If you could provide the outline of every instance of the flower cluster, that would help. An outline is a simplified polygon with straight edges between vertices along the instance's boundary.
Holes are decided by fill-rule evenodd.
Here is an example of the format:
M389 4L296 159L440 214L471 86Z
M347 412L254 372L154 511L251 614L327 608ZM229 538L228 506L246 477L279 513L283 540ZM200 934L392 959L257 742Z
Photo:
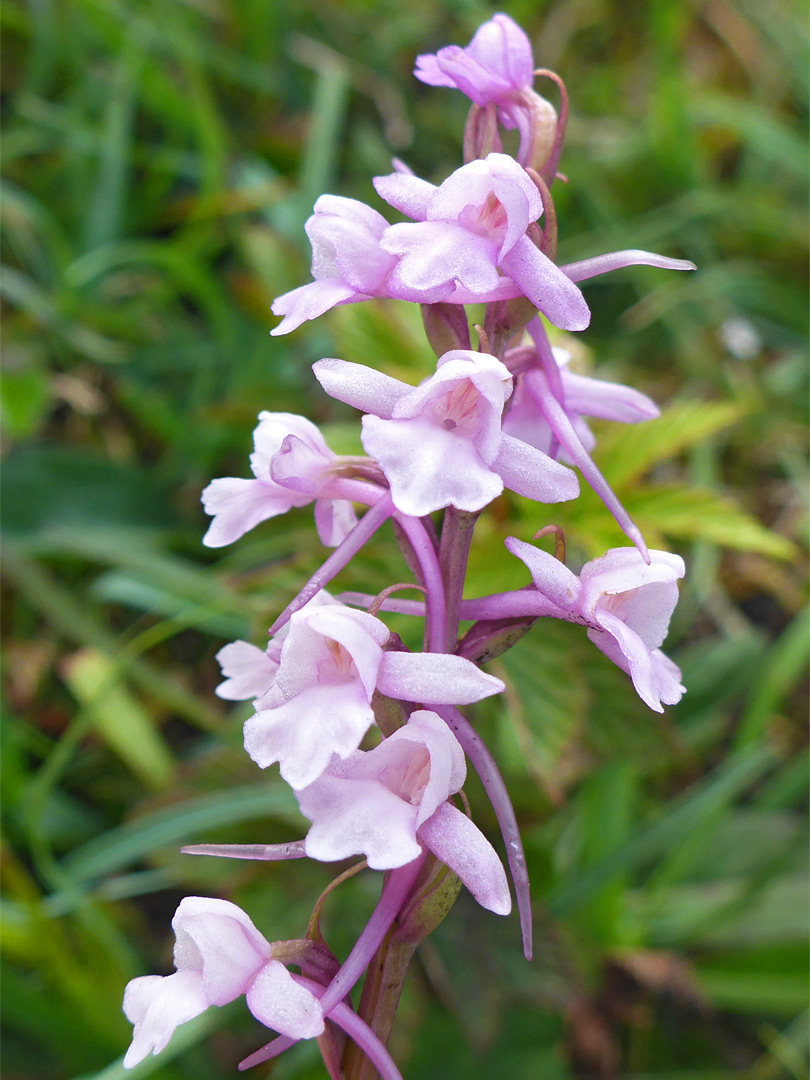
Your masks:
M494 759L460 709L506 689L475 662L504 648L504 629L542 617L581 623L595 646L628 675L641 699L654 711L677 702L683 692L678 669L661 651L685 566L679 556L647 549L643 537L591 459L594 438L585 417L636 424L659 415L655 404L636 390L572 372L568 351L550 345L546 324L574 333L587 328L591 313L578 283L621 266L640 264L679 270L694 269L688 262L633 249L559 265L552 193L565 132L567 97L558 76L536 71L527 36L501 13L482 25L466 48L451 46L417 58L415 76L427 85L456 88L471 100L462 166L436 186L401 165L373 182L379 197L409 220L391 225L379 211L353 199L324 194L305 227L312 246L312 281L278 298L272 310L283 319L271 333L284 334L340 304L387 298L419 304L436 360L435 372L415 386L343 358L320 359L312 370L325 393L361 412L363 457L337 457L309 419L286 413L260 412L248 478L215 478L202 494L211 523L203 542L213 548L231 543L269 518L313 502L318 537L334 550L275 620L266 647L239 640L220 649L222 699L253 701L253 713L244 725L244 749L261 770L277 765L310 826L300 841L269 846L201 845L192 853L259 859L309 858L331 863L362 855L364 867L384 873L379 903L342 964L328 949L316 927L298 941L268 942L241 910L227 901L192 896L182 901L175 916L175 974L137 978L127 986L123 1009L135 1027L126 1067L163 1048L178 1024L244 994L253 1017L280 1036L244 1061L244 1067L269 1059L299 1039L317 1038L329 1076L342 1076L341 1053L347 1036L362 1048L383 1078L400 1076L384 1045L388 1032L378 1017L393 1015L400 986L386 983L355 1011L346 995L372 962L381 966L393 941L417 946L445 915L462 883L484 909L504 916L512 905L502 858L472 820L463 790L468 761L483 780L501 830L527 957L532 956L529 886L515 815ZM554 557L522 539L509 536L505 547L527 566L532 584L514 591L462 599L467 555L477 517L505 488L542 506L577 498L581 478L594 489L633 545L608 551L575 573L564 564L564 544ZM324 588L389 518L423 600L328 594ZM391 609L424 619L424 650L408 651L378 615ZM535 74L550 77L561 91L560 115L533 89ZM465 304L485 304L476 349L471 344ZM520 133L516 157L503 153L498 126ZM460 621L473 623L460 639ZM430 515L443 514L439 532Z

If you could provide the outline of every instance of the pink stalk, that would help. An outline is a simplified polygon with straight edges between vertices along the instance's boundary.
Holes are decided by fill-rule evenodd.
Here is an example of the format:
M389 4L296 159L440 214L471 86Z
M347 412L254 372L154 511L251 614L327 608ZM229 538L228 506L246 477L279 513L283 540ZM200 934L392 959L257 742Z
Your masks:
M422 865L423 857L421 856L404 866L391 870L386 876L379 901L346 960L327 988L321 1000L325 1012L330 1012L333 1005L342 1000L350 991L362 974L400 911Z
M558 268L572 281L578 282L621 268L634 265L647 265L661 268L686 271L696 269L695 264L690 261L671 258L637 249L629 249L609 253L562 265Z
M364 515L358 523L312 576L296 596L285 608L270 627L269 634L274 634L286 624L292 615L307 603L344 567L363 545L382 525L393 514L393 505L390 494L386 491Z
M515 813L506 787L495 762L484 743L461 712L453 706L436 706L433 710L442 717L456 736L481 780L495 813L505 845L508 863L515 890L525 958L531 960L533 951L532 942L532 918L528 875L524 852Z
M651 561L645 542L639 530L632 520L582 444L566 412L550 388L544 371L538 371L541 380L533 380L528 388L532 397L561 444L573 462L578 466L584 477L612 515L621 529L636 547L647 565Z
M426 605L420 605L425 615L428 650L434 652L443 652L446 616L446 604L443 584L436 550L424 524L420 519L407 516L395 511L393 516L406 535L418 560L426 593Z
M364 1021L345 1003L340 1002L329 1011L329 1018L345 1032L358 1045L378 1071L381 1080L403 1080L400 1073L384 1045ZM316 982L303 976L293 975L294 980L304 986L324 1003L324 988Z

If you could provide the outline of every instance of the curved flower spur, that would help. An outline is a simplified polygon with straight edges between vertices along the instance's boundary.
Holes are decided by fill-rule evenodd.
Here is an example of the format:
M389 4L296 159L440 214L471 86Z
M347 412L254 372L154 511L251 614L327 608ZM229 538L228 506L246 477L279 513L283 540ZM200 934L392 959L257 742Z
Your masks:
M327 394L362 411L363 458L335 456L310 420L283 412L260 412L248 478L216 478L202 494L212 520L204 541L209 548L230 544L268 519L312 503L320 542L334 549L274 620L266 647L239 640L219 649L223 680L216 693L225 700L254 699L254 712L244 725L244 748L260 769L277 765L310 825L302 839L278 844L202 844L183 849L191 854L266 861L305 858L331 863L362 855L363 861L339 875L316 903L305 938L270 943L234 903L190 896L176 909L175 973L137 978L127 986L123 1009L135 1028L125 1067L163 1049L177 1026L208 1008L243 996L256 1021L279 1034L242 1061L240 1069L269 1060L301 1039L316 1038L330 1080L360 1080L369 1061L384 1080L401 1078L386 1048L409 959L451 909L462 883L487 911L506 916L512 905L502 858L473 821L462 790L468 761L480 778L499 824L527 959L533 954L530 884L517 819L494 757L462 708L506 689L478 665L506 650L541 616L581 623L593 644L629 675L640 697L655 711L678 701L683 691L677 666L661 651L685 567L677 555L651 550L590 458L593 441L585 416L630 423L655 418L658 407L636 390L573 374L548 337L546 322L571 333L586 329L591 315L578 282L632 263L686 271L693 263L632 249L558 265L557 221L552 192L564 139L569 101L559 76L535 69L528 37L508 16L499 13L479 28L469 45L418 57L415 76L427 85L456 88L471 99L460 167L435 186L400 164L373 183L383 201L410 220L394 224L358 200L324 194L305 227L312 246L312 281L275 300L278 336L340 304L383 298L419 304L437 365L417 387L347 359L321 359L312 369ZM479 515L506 489L543 507L577 498L579 484L577 468L636 547L613 548L575 574L560 560L513 536L505 544L531 573L532 585L509 592L464 599L468 554ZM319 913L330 892L359 871L382 874L379 901L342 962L329 950L320 930ZM381 595L345 597L368 611L354 610L322 591L390 519L404 560ZM395 610L425 617L423 650L410 652L377 615ZM477 351L471 349L466 304L484 304ZM559 113L532 87L536 76L553 80L560 94ZM520 134L516 157L504 154L498 126ZM391 596L402 587L420 590L419 601ZM348 994L365 974L362 993L355 1005ZM460 638L459 621L474 623Z

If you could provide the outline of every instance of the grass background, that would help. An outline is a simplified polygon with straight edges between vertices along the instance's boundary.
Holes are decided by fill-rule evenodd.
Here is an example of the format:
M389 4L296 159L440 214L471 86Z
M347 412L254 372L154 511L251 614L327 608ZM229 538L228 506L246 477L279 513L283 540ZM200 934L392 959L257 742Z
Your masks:
M2 737L3 879L3 1067L8 1078L119 1078L129 1027L119 1010L127 978L170 968L170 917L185 893L221 895L243 905L270 939L299 936L330 869L315 865L233 865L178 855L182 842L283 840L301 835L302 821L283 785L253 767L239 745L245 709L216 700L216 648L239 635L260 642L275 613L322 557L307 509L265 525L223 552L204 551L199 491L215 475L243 475L258 409L301 411L322 423L335 450L357 446L356 420L320 394L308 368L331 354L416 379L432 365L410 308L392 303L344 307L280 340L270 339L272 297L307 280L309 252L301 226L323 190L377 202L369 182L396 154L435 182L458 166L465 99L411 79L413 56L468 37L493 10L481 3L227 0L6 0L3 6L3 360L4 720ZM568 84L573 113L562 167L571 182L557 194L561 262L620 247L644 247L697 262L694 276L631 268L585 285L594 323L575 343L578 363L649 392L665 409L657 424L600 429L598 461L651 542L683 552L689 570L666 649L683 668L688 695L661 719L637 701L628 682L573 627L539 626L495 667L510 683L507 707L480 706L477 718L513 790L531 871L539 957L523 962L514 919L496 920L463 897L414 965L391 1046L408 1080L455 1077L799 1080L807 1071L806 792L806 214L807 34L803 6L790 0L659 0L632 6L606 0L549 0L505 5L533 38L536 63L559 70ZM131 1075L216 1080L262 1040L242 1005L207 1012ZM532 535L538 508L504 497L478 530L469 593L525 583L525 570L502 553L505 534ZM623 541L600 504L588 495L555 511L575 564ZM326 937L344 954L375 900L375 881L360 874L327 904ZM344 587L375 591L404 575L390 535L383 533L340 578ZM301 1045L277 1062L274 1078L322 1077L314 1045ZM476 818L492 830L485 801L470 783Z

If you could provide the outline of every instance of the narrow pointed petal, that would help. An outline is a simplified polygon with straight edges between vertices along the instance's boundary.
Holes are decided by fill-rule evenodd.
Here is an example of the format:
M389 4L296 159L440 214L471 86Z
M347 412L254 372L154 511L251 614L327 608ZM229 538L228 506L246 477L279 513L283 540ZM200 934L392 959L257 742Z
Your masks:
M452 654L388 652L383 657L376 686L382 693L394 698L426 704L468 704L504 691L505 687L502 681L481 671L471 662Z
M272 845L246 844L204 844L184 846L180 849L181 853L195 855L202 855L250 860L271 861L278 861L305 857L304 840Z
M499 915L507 915L511 910L511 899L503 866L492 845L468 817L446 801L419 829L419 838L435 855L457 875L479 904Z
M524 562L531 574L534 585L541 593L559 607L566 611L574 610L582 590L579 578L555 557L531 544L526 543L513 537L508 537L504 542L508 551Z
M367 297L358 294L352 286L336 278L324 278L301 286L276 298L272 306L273 314L284 317L280 323L270 331L270 336L280 336L291 332L305 322L316 318L338 304L354 299L361 300Z
M671 258L637 249L629 249L601 255L567 264L560 265L559 269L573 282L581 281L624 267L635 265L646 265L668 269L686 271L698 269L691 261Z
M661 414L657 406L649 397L630 387L566 372L564 379L565 404L569 411L592 417L628 423L634 423L656 418Z
M259 972L246 994L246 1002L251 1012L261 1023L283 1035L296 1039L312 1038L321 1034L325 1028L323 1012L317 998L287 971L283 964L277 961L270 961Z
M579 481L574 472L531 445L503 433L499 453L492 466L501 477L506 487L519 494L539 502L552 503L567 501L576 498L579 493Z
M585 330L590 321L590 311L581 292L567 275L532 243L527 236L522 236L501 260L501 267L552 324L564 330L575 331Z
M374 177L373 182L376 191L387 203L411 219L417 221L425 221L428 203L436 189L434 185L411 174L398 172L386 176Z
M312 369L320 384L328 395L364 412L390 418L397 402L413 388L400 381L366 366L333 358L326 358L315 363Z

